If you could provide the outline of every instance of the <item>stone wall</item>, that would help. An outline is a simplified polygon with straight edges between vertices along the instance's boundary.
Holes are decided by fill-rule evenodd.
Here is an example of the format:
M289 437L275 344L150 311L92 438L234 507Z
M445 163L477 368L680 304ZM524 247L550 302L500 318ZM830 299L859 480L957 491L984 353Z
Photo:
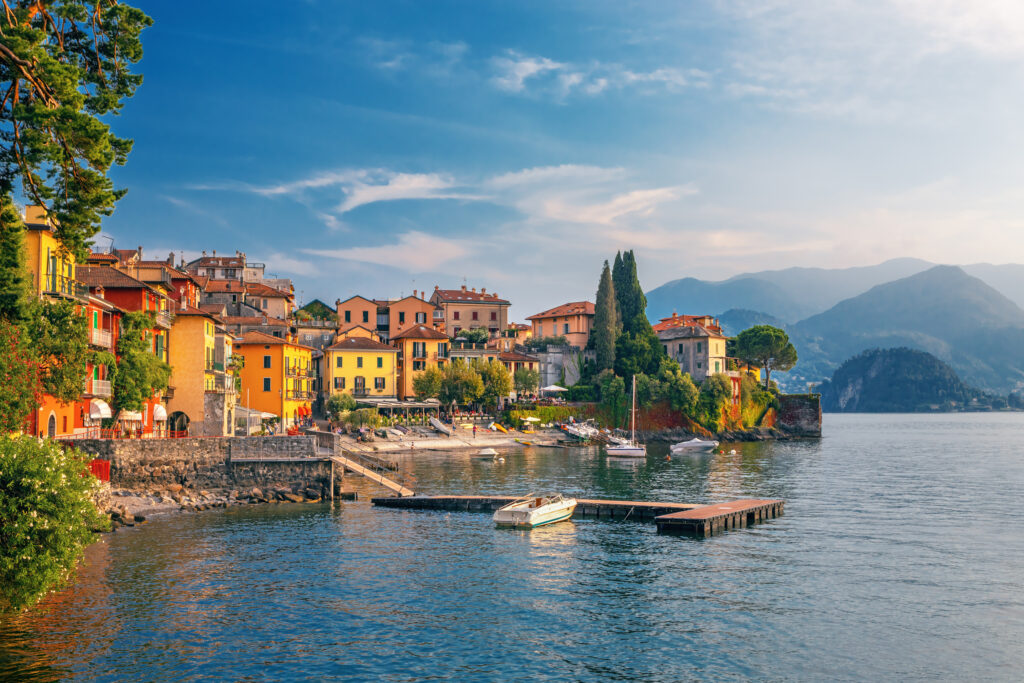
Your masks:
M111 484L116 487L135 489L152 489L174 484L197 489L241 488L254 486L265 487L277 484L328 488L332 464L316 457L315 437L301 435L296 436L118 440L77 440L71 443L74 447L111 462ZM286 462L233 463L231 458L308 458L308 461ZM340 468L335 468L335 478L341 479Z
M822 413L821 411L820 394L779 395L779 406L776 425L779 429L794 434L804 436L821 436Z

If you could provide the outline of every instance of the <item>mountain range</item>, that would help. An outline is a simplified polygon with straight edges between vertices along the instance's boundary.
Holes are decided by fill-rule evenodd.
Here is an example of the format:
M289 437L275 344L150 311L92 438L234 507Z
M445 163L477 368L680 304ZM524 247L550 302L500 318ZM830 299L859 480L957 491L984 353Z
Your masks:
M765 313L791 323L825 311L841 301L858 295L877 285L903 278L925 271L938 265L921 259L901 258L871 266L835 269L797 267L740 274L722 281L710 281L686 278L671 281L647 292L649 318L655 320L669 315L674 311L726 311L732 309L744 309ZM1019 305L1024 307L1024 264L973 264L960 267L963 271L980 279Z
M786 329L797 349L800 360L792 370L776 377L785 390L804 390L827 379L847 359L870 348L908 347L930 353L949 365L970 385L1005 394L1024 385L1024 309L1024 266L1012 265L935 266L919 259L900 259L869 267L837 270L796 268L779 271L766 271L715 283L687 279L673 281L648 293L649 317L656 320L674 310L691 314L719 310L724 331L731 336L755 324L771 324ZM822 310L815 310L837 297L841 297ZM795 317L805 311L815 311L801 318ZM671 292L683 292L677 300Z

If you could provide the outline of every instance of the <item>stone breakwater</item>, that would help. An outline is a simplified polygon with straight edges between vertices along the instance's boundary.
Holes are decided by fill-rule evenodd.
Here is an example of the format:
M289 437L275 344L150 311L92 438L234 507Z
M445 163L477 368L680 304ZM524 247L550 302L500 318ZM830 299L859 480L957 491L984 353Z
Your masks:
M319 502L330 499L332 483L335 497L341 496L342 469L317 455L316 440L312 435L266 437L206 437L179 439L105 440L77 440L69 445L110 462L111 492L97 503L110 514L113 526L131 526L153 514L183 511L198 511L244 504L286 502Z

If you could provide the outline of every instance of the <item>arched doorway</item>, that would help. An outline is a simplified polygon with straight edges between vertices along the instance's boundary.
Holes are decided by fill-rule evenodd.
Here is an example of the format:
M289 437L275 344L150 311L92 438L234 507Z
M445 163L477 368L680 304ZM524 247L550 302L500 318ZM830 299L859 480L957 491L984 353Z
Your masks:
M51 439L55 438L56 434L56 419L55 414L51 413L48 420L47 427L47 436Z
M168 416L167 429L172 432L185 432L189 429L190 419L183 411L175 411Z

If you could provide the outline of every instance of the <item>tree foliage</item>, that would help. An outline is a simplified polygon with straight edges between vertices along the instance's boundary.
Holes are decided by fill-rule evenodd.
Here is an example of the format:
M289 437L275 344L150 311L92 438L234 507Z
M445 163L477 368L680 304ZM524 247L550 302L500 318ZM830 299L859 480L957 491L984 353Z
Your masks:
M438 397L443 405L448 405L452 403L463 404L469 403L479 398L484 393L484 384L479 373L474 368L460 360L454 360L446 365L443 370L443 378Z
M764 369L765 373L765 387L769 386L771 371L787 371L797 363L797 353L786 332L770 325L758 325L743 331L736 337L734 346L737 357L750 365Z
M538 370L523 367L515 371L514 376L514 387L517 394L530 393L536 392L539 388L540 374Z
M64 402L71 402L79 399L81 395L89 357L88 332L88 323L78 305L68 301L34 301L29 308L29 316L25 326L30 345L38 359L41 372L40 378L42 391Z
M477 328L461 330L456 336L472 343L486 343L490 337L488 330L484 328Z
M332 395L325 401L324 408L330 420L337 421L341 419L342 414L356 409L356 401L349 393L337 393Z
M618 307L618 318L623 332L635 334L644 330L645 326L649 328L650 324L646 317L646 299L639 281L634 253L630 250L616 255L615 266L612 274L615 295Z
M71 575L82 555L85 546L91 542L94 529L104 528L109 523L97 510L92 497L99 483L93 476L83 475L87 468L88 457L73 449L64 450L56 443L23 436L0 438L0 611L20 610L35 603L49 591L63 584Z
M723 427L724 409L730 400L732 393L731 381L728 376L721 373L717 373L709 376L701 383L697 408L697 420L706 427L715 431L720 431Z
M482 382L482 391L479 395L485 405L493 407L498 405L500 401L511 393L513 386L513 379L511 374L502 362L493 359L485 363L480 363L474 368L478 373Z
M596 362L598 371L614 368L615 363L616 345L619 324L617 310L616 294L609 264L605 260L596 295L595 312L590 339L596 354Z
M430 367L413 377L413 390L417 398L421 401L430 398L437 398L440 396L441 388L444 378L444 373L438 367Z
M46 209L57 221L57 235L62 245L84 260L89 239L98 231L102 216L109 215L124 189L115 189L107 174L113 164L123 165L131 148L131 140L114 135L103 118L119 112L125 99L132 96L143 78L130 70L142 57L141 31L153 21L138 9L109 0L7 0L0 16L0 78L4 92L0 108L0 194L9 196L18 191Z
M30 279L26 264L25 226L17 209L8 194L1 194L0 199L0 318L18 323L27 318L31 292Z
M0 388L0 434L4 434L19 431L39 400L40 370L36 356L30 349L23 329L7 320L0 318ZM5 440L0 435L0 441Z
M524 341L524 346L531 351L545 351L548 346L554 346L561 347L568 346L568 339L563 335L555 335L551 336L530 337Z
M151 398L156 390L167 390L172 367L153 354L151 350L154 321L153 315L147 312L136 311L127 313L122 317L121 330L118 341L118 352L120 356L114 381L112 402L116 410L140 411L145 401Z

